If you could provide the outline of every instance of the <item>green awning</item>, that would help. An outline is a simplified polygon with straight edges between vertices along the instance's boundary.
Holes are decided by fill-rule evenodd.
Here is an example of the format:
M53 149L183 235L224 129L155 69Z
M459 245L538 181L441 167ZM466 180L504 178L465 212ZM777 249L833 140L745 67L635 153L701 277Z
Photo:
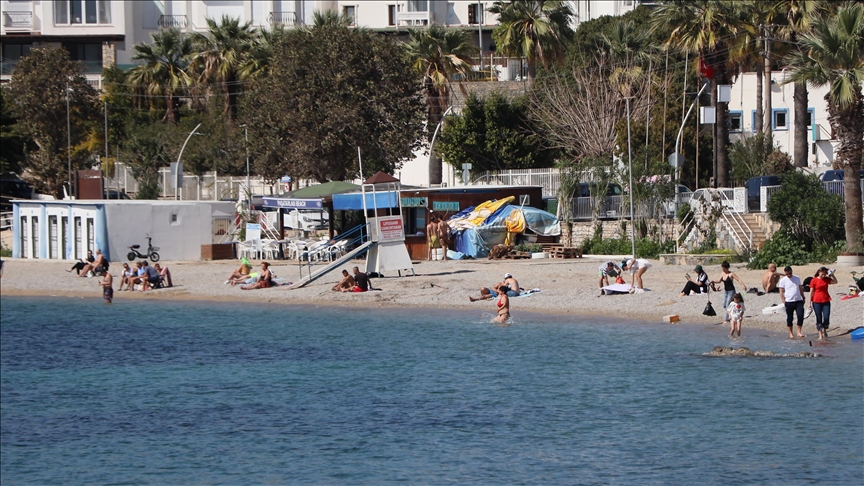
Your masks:
M335 194L359 191L361 186L343 181L333 181L325 183L311 186L293 191L285 196L295 199L327 198Z

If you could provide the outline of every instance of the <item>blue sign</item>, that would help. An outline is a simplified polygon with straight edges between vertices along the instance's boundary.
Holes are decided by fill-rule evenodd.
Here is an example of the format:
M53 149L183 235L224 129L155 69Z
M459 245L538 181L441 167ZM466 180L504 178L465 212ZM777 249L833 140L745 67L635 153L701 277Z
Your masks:
M433 201L433 211L460 212L460 203L457 201Z
M281 198L277 198L263 197L264 207L292 208L303 209L316 209L324 207L320 199L303 199Z
M292 177L288 176L284 176L281 178L281 182L284 183L291 183L293 182Z

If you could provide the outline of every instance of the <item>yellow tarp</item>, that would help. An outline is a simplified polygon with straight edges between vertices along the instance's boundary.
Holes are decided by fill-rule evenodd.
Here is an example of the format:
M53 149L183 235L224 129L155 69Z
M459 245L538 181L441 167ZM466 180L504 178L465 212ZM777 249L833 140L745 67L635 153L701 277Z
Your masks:
M501 207L515 200L515 196L511 196L501 199L492 201L492 200L484 202L477 206L475 208L467 217L468 222L475 226L479 226L492 214Z

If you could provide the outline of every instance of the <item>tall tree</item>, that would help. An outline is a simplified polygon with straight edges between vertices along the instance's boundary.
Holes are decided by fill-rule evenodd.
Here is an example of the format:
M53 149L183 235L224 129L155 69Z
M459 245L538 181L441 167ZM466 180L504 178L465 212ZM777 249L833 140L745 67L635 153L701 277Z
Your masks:
M825 16L814 21L811 32L801 36L800 41L802 47L801 51L793 51L790 57L791 71L787 82L796 83L806 82L816 87L830 86L825 98L828 104L828 120L839 143L835 156L835 162L844 168L845 227L847 252L864 252L862 209L862 196L859 178L864 152L864 95L862 91L864 76L864 4L849 2L842 5L835 16Z
M239 70L239 75L241 79L252 79L257 77L268 76L277 44L287 35L288 31L283 24L277 24L271 30L265 29L261 30L258 36L254 40L249 51L242 61Z
M20 132L20 127L17 123L17 119L12 113L11 108L11 96L8 85L2 85L0 88L0 174L13 173L19 173L26 162L26 158L25 147L27 142Z
M409 30L410 39L406 46L414 71L421 75L427 104L427 130L432 133L442 120L443 115L450 105L450 97L453 76L458 74L464 80L472 70L471 57L478 49L470 43L466 32L455 29L450 29L434 24L428 28L420 30ZM434 147L430 147L429 172L430 184L440 184L442 179L441 160L434 151Z
M17 118L22 134L33 141L38 149L28 154L24 165L30 177L26 177L38 191L53 195L59 198L63 196L63 189L68 177L68 159L70 150L72 170L83 168L92 154L84 146L98 112L96 91L85 80L83 64L70 60L66 49L36 48L27 56L19 60L12 74L10 93L12 98L11 113ZM67 95L68 99L68 125L72 128L67 132Z
M773 9L777 13L776 20L781 26L779 33L782 39L788 41L783 44L788 47L785 52L799 50L801 46L798 41L800 36L810 31L812 20L824 14L826 10L826 4L820 0L778 0ZM809 95L806 82L794 83L793 100L793 159L795 167L807 167L809 156L809 139L807 131L809 127L808 102Z
M241 66L245 58L252 49L257 35L250 21L240 25L240 19L223 15L219 23L207 17L207 33L193 33L191 37L198 51L194 59L194 67L201 75L201 80L210 79L221 83L225 91L225 103L224 112L227 116L229 121L233 123L237 117L237 102L238 96L242 89L240 83L243 78Z
M537 61L544 66L563 57L566 44L572 39L573 33L570 24L574 14L567 1L556 0L497 0L487 11L498 15L499 26L493 31L493 39L499 52L510 57L522 57L526 59L528 79L533 80L536 76Z
M438 142L442 154L444 154L448 163L457 169L461 169L463 163L472 163L474 172L543 167L553 167L558 151L544 147L543 140L528 116L529 103L526 97L517 97L511 100L498 92L494 92L483 99L472 93L468 98L462 111L448 122Z
M667 42L672 46L694 54L698 54L713 71L711 90L711 101L716 110L715 175L715 184L719 187L726 187L729 183L730 167L728 153L728 104L717 102L717 86L730 84L729 54L728 48L740 31L740 15L737 8L746 6L747 2L724 0L671 0L657 6L652 19L653 28L664 30L672 29Z
M151 35L152 43L138 43L133 48L134 52L133 59L144 61L144 64L134 67L129 74L129 81L145 88L148 94L155 97L164 97L166 105L166 112L163 120L176 124L180 119L178 94L193 82L187 70L194 50L190 39L182 34L177 28L171 29L163 29Z
M378 169L391 173L421 148L424 119L420 86L404 47L393 40L363 29L325 26L304 31L293 31L278 45L269 77L253 81L251 95L243 97L243 115L248 124L257 173L273 180L285 175L314 178L319 181L352 179L359 176L369 176ZM357 161L358 147L363 157L363 174L359 173Z

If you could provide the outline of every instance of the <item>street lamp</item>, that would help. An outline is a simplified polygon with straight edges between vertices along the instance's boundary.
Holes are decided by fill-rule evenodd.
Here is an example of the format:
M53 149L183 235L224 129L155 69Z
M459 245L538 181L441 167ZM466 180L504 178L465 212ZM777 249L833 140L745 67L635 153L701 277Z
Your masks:
M453 106L452 105L442 114L441 119L437 125L434 132L430 143L429 156L429 166L431 169L431 165L435 140L440 129L443 124L445 118L452 110ZM431 182L431 173L430 175L430 184Z
M175 194L174 199L177 200L177 195L179 183L181 175L181 165L180 165L183 152L185 149L185 147L193 134L198 130L203 123L199 123L190 133L185 140L180 152L178 156L175 173Z
M239 126L244 128L245 136L246 167L246 180L247 184L246 189L247 189L248 209L251 213L252 199L250 177L250 166L248 146L248 128L247 124L243 124Z
M629 173L629 190L631 225L631 246L633 262L635 263L636 256L635 245L635 224L633 200L633 194L634 190L632 172L632 159L631 140L630 117L630 101L631 97L625 97L627 116L628 159Z
M72 197L72 182L71 159L71 127L70 104L70 97L69 95L71 90L68 81L66 83L66 100L67 122L67 153L68 175L68 187L70 200Z

